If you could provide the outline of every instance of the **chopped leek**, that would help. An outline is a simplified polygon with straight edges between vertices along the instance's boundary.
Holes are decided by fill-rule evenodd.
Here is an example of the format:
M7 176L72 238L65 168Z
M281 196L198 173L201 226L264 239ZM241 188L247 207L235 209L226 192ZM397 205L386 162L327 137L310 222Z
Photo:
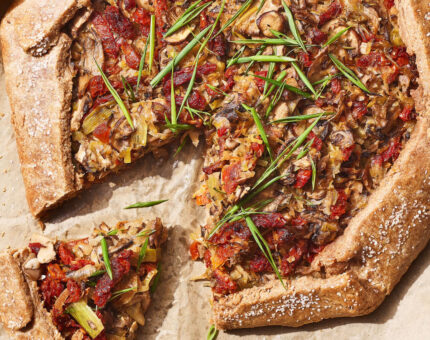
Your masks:
M72 316L84 329L92 339L96 338L104 329L103 323L91 308L87 305L85 301L81 300L71 304L67 307L66 312Z

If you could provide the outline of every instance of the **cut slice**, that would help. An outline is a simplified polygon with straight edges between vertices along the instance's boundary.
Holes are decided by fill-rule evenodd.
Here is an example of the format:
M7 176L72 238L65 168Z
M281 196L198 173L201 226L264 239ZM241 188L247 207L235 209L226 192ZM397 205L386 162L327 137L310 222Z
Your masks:
M114 338L133 339L139 326L145 324L144 314L149 306L159 268L157 264L161 255L161 247L167 236L167 232L160 220L156 219L145 224L140 220L119 223L112 229L103 223L94 230L93 236L75 240L56 241L40 236L34 236L26 249L8 251L0 256L0 263L2 270L0 277L1 293L1 321L10 334L17 338L27 337L49 339L109 339Z

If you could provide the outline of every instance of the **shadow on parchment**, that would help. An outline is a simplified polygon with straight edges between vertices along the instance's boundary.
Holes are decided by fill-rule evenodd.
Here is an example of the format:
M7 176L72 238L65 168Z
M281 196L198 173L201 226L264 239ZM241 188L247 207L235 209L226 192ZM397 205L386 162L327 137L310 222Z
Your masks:
M387 296L383 303L371 314L359 317L347 318L340 318L325 320L318 323L303 326L299 328L280 327L270 327L230 331L226 334L233 334L238 336L250 335L265 336L287 334L293 334L300 331L315 331L334 328L341 325L357 323L368 323L383 324L392 319L396 312L400 302L404 297L412 285L430 264L430 245L429 243L413 263L389 296Z
M202 154L202 142L197 149L188 143L177 157L173 157L179 143L177 142L165 147L168 152L167 156L160 158L156 158L151 154L147 155L115 173L109 175L100 183L95 183L89 188L84 190L74 198L65 202L59 207L50 211L44 220L47 223L60 223L70 218L90 214L107 207L114 191L123 188L134 188L138 182L146 178L157 177L168 179L172 178L176 162L180 161L188 165L193 159L200 158Z

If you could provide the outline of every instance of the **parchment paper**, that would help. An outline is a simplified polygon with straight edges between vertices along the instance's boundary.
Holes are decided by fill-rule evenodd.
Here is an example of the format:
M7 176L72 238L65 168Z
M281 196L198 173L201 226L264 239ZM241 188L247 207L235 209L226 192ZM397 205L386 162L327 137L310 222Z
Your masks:
M190 197L196 188L204 147L202 143L197 149L188 144L176 158L172 157L177 145L170 147L168 159L155 159L150 155L139 161L131 168L109 177L105 183L97 185L69 201L55 211L46 223L45 234L54 237L78 237L86 235L102 221L113 224L120 220L133 219L141 216L148 219L160 216L169 228L169 237L163 253L161 280L147 314L147 322L138 339L205 339L210 323L210 290L201 282L193 282L188 279L203 272L203 265L189 260L188 250L189 236L206 218L203 210L195 205ZM379 309L370 316L330 320L296 329L276 327L234 331L226 333L221 332L218 339L350 339L430 339L430 247L428 246L414 263L405 276ZM5 90L2 64L0 59L0 249L25 246L32 234L42 232L39 224L33 219L28 210L12 126L10 122L10 110ZM125 205L146 200L169 199L166 203L152 208L133 210L124 210ZM9 1L0 0L0 18ZM0 340L9 339L4 331L0 329Z

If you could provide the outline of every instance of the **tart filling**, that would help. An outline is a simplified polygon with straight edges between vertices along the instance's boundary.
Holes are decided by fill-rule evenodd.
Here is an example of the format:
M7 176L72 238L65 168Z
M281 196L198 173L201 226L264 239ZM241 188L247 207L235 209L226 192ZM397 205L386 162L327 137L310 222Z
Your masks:
M23 266L26 276L37 283L44 306L50 313L54 324L65 339L134 339L138 326L145 324L144 314L149 306L152 292L158 279L158 268L157 263L161 254L161 245L166 239L167 234L160 220L157 219L146 224L122 222L112 229L103 223L96 229L92 237L70 241L55 242L42 236L34 237L28 247L32 254Z

